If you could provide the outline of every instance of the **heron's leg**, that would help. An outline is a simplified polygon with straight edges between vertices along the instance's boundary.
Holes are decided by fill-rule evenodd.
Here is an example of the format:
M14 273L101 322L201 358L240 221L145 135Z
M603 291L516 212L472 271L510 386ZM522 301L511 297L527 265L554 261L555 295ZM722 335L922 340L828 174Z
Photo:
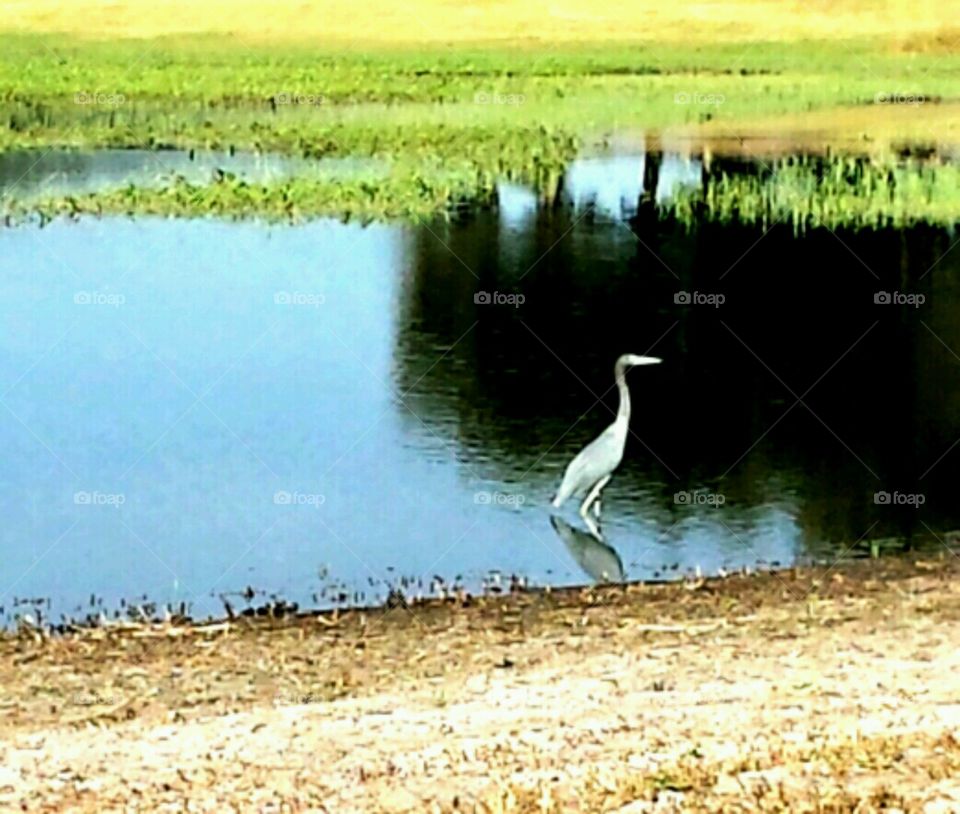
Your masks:
M588 514L583 518L591 535L599 541L603 542L603 538L599 528L593 519Z
M607 484L612 476L607 475L596 483L583 502L580 509L580 516L586 519L589 508L599 497L601 491Z

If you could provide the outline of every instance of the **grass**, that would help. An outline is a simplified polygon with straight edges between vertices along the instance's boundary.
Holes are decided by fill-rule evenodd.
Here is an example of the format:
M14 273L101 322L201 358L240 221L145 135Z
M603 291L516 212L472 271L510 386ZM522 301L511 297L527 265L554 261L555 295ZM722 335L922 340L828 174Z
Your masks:
M955 775L960 766L960 742L949 732L932 734L901 733L841 738L814 747L757 749L757 755L748 760L737 757L720 764L701 761L695 753L652 775L626 769L619 772L590 771L573 794L558 795L550 782L524 784L506 779L483 799L476 810L500 814L536 814L574 810L615 811L628 809L701 812L705 814L730 811L795 812L850 814L896 810L914 812L927 810L916 787L925 782L932 786ZM924 778L906 793L896 781L904 774L909 755L928 755L920 775Z
M737 223L769 229L775 223L788 223L798 232L824 225L832 229L905 228L922 223L950 227L960 222L960 165L932 165L912 159L898 164L842 157L785 158L763 166L758 173L720 173L710 178L703 187L682 192L660 212L662 216L674 218L688 225L704 220L719 223Z
M860 158L817 156L784 159L754 164L754 172L713 172L701 187L680 189L671 200L660 203L657 216L692 228L702 222L748 225L766 230L779 223L791 224L797 233L820 227L854 229L906 228L920 224L951 227L960 222L960 165L938 166L916 160L893 163ZM323 216L366 221L399 219L409 221L496 205L496 179L509 174L509 161L501 167L503 173L479 172L468 159L455 166L438 166L428 170L418 165L397 166L384 178L360 178L350 183L329 179L294 178L268 184L251 184L227 172L209 184L193 184L178 176L160 188L127 187L81 195L68 195L7 205L8 220L26 220L35 213L43 222L58 216L122 214L154 214L170 216L255 216L269 220L294 221ZM520 174L519 179L541 188L555 188L561 162L554 167L545 161L534 178Z
M297 3L204 3L177 15L178 0L159 8L134 0L109 5L82 0L73 4L7 2L0 42L0 150L62 147L231 148L298 154L387 157L400 168L397 178L378 183L375 195L357 183L320 204L318 198L333 189L306 183L292 193L289 182L265 188L256 194L187 194L179 181L164 201L214 201L234 214L276 214L295 196L300 212L369 216L372 210L390 216L450 209L472 195L483 204L493 178L508 175L547 189L572 155L624 138L640 141L647 135L682 133L707 142L733 142L742 132L777 132L783 121L800 132L809 117L823 116L825 129L806 136L810 140L883 154L902 140L936 141L960 131L960 28L945 26L942 5L848 0L832 5L746 0L670 5L641 0L628 10L605 0L585 8L568 0L549 3L484 2L473 6L430 0L402 4L379 0L358 20L352 5L333 0L320 10ZM50 202L50 207L160 206L156 194L109 193L96 203ZM434 192L449 187L452 196L444 202Z
M517 51L500 46L377 50L369 52L331 48L251 46L199 37L155 41L146 49L136 41L100 42L59 37L0 35L0 121L6 120L0 147L52 144L139 146L161 143L190 144L233 142L238 148L268 144L294 150L306 143L332 142L344 150L365 149L364 129L444 126L448 128L552 126L581 135L596 135L612 129L659 129L712 122L733 127L745 120L837 107L873 104L880 94L922 97L929 100L960 99L960 52L905 55L867 41L688 45L641 43L597 46L571 45ZM384 145L396 139L386 131ZM898 106L884 106L894 116Z
M202 215L225 217L251 215L267 220L294 222L313 217L329 216L362 221L429 218L441 212L492 205L494 198L493 182L473 179L464 174L445 172L426 174L415 171L395 173L385 179L365 179L349 184L327 179L292 179L267 185L248 183L228 173L209 184L193 184L178 176L162 188L141 188L134 186L77 196L67 195L8 207L7 215L10 222L26 220L35 213L42 223L59 216L145 214L188 217Z

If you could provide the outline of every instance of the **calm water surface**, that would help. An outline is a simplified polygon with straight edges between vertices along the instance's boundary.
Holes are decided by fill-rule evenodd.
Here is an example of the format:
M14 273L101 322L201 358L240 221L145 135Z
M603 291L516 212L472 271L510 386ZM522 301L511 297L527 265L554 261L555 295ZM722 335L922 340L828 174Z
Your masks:
M217 172L231 173L250 182L268 182L296 175L337 178L365 173L375 175L387 170L382 162L352 158L329 158L310 160L278 155L247 152L124 149L80 150L75 151L34 149L0 152L0 200L15 197L22 200L32 200L46 196L77 195L123 187L132 184L141 187L159 186L177 175L194 184L209 182Z
M427 593L434 574L476 589L493 573L521 575L534 583L571 584L604 577L638 579L868 551L870 542L934 545L960 523L953 493L960 474L960 250L949 252L953 236L936 231L859 235L703 228L692 234L633 221L643 158L578 163L567 178L565 205L546 208L523 188L504 187L501 210L455 224L413 228L315 223L295 228L201 220L103 219L0 230L0 602L8 622L24 599L43 599L50 618L127 601L187 602L199 617L223 611L218 596L252 587L306 604L373 600L407 577ZM631 371L634 413L624 464L605 492L602 547L586 535L571 503L552 523L549 501L569 458L609 422L617 406L612 362L622 352L659 355L663 365ZM663 164L658 195L675 183L695 183L700 167L675 157Z

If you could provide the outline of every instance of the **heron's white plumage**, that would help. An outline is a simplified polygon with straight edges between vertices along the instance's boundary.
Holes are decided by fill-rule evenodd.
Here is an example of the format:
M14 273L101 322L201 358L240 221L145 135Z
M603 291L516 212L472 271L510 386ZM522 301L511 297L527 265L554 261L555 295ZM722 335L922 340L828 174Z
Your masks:
M569 497L585 497L591 488L604 477L612 473L622 460L628 428L627 422L618 419L578 453L566 468L562 482L553 502L553 506L559 508Z
M584 516L590 504L599 500L599 493L622 459L629 426L630 408L630 399L625 377L626 369L633 366L660 363L660 358L625 354L618 358L615 367L615 381L619 391L620 403L616 420L595 439L578 453L566 468L563 479L552 504L557 509L570 497L585 497L579 513Z

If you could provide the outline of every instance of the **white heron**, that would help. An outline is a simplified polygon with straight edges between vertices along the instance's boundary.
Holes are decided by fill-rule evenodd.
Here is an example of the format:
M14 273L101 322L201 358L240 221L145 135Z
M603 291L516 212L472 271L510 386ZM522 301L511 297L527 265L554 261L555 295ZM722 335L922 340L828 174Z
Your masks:
M621 462L628 432L631 407L629 391L626 382L626 372L629 367L661 363L661 358L629 354L624 354L617 359L614 370L616 385L619 391L619 406L615 421L593 441L581 450L566 468L562 482L551 504L558 509L569 497L584 497L579 512L581 517L591 525L588 512L593 505L596 516L600 517L600 493L610 480L613 472Z

